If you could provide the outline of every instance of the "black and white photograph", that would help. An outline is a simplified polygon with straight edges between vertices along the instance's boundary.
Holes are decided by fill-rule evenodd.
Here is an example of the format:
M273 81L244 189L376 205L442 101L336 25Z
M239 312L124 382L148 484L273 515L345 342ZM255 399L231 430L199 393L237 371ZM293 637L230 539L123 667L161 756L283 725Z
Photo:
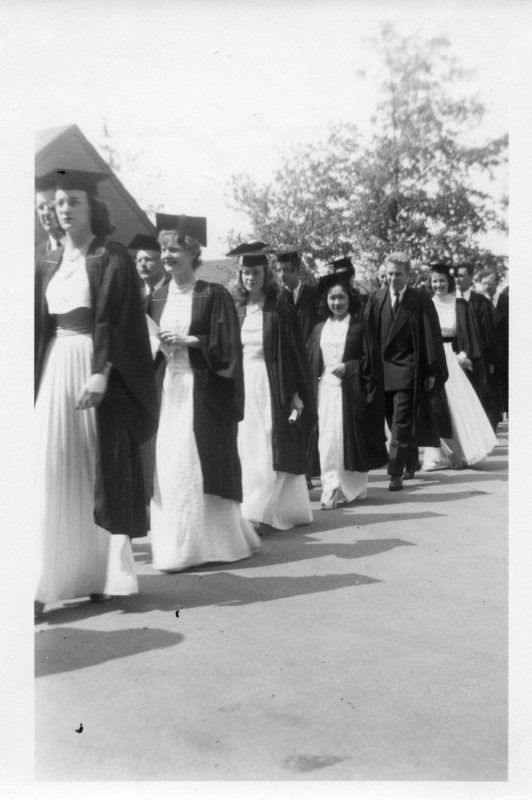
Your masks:
M30 1L0 4L3 50L1 141L7 173L3 217L16 265L5 271L4 464L6 659L2 779L10 797L125 796L300 798L315 797L526 799L531 793L530 564L529 410L531 391L528 173L530 169L532 15L525 3L300 1Z

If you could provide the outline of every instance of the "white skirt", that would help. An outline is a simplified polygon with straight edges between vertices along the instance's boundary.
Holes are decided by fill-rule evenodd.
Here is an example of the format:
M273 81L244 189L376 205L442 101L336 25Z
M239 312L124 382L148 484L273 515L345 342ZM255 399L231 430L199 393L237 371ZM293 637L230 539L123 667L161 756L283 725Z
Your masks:
M263 523L280 530L289 530L295 526L312 522L312 514L305 475L296 475L273 470L272 459L272 419L270 390L266 368L264 361L256 358L244 360L245 394L245 416L239 426L238 445L243 475L243 516L255 523Z
M179 372L174 372L169 364L166 371L163 389L160 419L156 443L156 462L153 498L150 511L153 566L162 571L178 571L205 563L232 562L244 559L260 548L260 540L252 527L242 516L240 504L235 501L204 493L202 470L193 430L193 393L194 377L191 369L181 365Z
M36 600L45 603L81 597L91 594L129 595L138 591L130 538L125 535L110 534L93 522L96 447L97 443L95 409L76 410L77 397L92 371L92 336L85 334L64 333L53 339L48 349L35 411L35 510L38 553L36 563L38 570Z
M497 444L497 439L476 393L460 365L450 342L445 342L444 346L449 377L445 384L445 389L452 425L452 439L442 439L440 448L424 448L423 469L428 471L452 467L461 468L474 465L484 460Z
M344 464L343 420L342 399L342 386L338 379L331 375L326 373L319 382L318 399L319 431L318 447L321 467L321 482L322 486L321 503L325 504L330 503L339 487L348 503L358 498L363 499L367 497L368 472L362 472L346 470Z

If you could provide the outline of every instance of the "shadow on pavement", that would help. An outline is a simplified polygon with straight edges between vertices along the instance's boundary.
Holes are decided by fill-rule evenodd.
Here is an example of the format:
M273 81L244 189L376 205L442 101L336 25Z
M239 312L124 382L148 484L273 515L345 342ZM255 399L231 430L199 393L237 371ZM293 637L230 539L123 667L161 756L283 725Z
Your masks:
M242 576L223 571L218 571L200 575L196 573L184 573L140 576L140 595L132 596L124 599L123 608L126 613L142 613L157 610L170 611L191 609L206 606L237 606L265 602L302 595L333 591L339 589L381 582L376 579L364 575L354 574L328 574L320 575L256 577Z
M56 627L51 629L43 629L36 634L35 645L35 676L41 677L97 665L111 660L141 653L147 651L171 647L182 642L185 636L160 629L138 628L123 630L101 631L89 630L67 627Z

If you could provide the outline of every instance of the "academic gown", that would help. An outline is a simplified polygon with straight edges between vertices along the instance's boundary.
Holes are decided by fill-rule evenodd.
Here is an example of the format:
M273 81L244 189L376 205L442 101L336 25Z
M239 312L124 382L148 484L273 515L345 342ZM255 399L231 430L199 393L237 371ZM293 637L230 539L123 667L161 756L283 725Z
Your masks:
M451 425L448 410L442 403L436 412L431 399L440 393L448 375L439 322L433 303L427 292L407 287L401 303L385 340L381 340L382 322L385 304L391 304L389 288L377 290L369 297L366 309L367 334L372 345L380 350L387 387L386 370L392 381L403 372L406 362L397 346L407 328L410 333L414 353L407 356L411 365L411 384L413 391L412 440L419 446L439 446L441 428L450 433ZM435 377L434 389L428 393L424 389L424 381L426 377ZM438 421L436 413L440 416Z
M241 466L237 448L237 424L243 418L244 402L244 391L241 341L238 319L233 301L227 290L221 285L198 280L194 288L192 303L192 315L189 334L198 338L201 348L189 348L189 358L194 377L193 402L193 429L203 476L204 493L242 502ZM169 283L154 292L151 305L151 317L159 324L168 294ZM157 383L161 385L166 364L165 360L160 362L158 369Z
M125 248L120 244L95 237L90 244L86 257L86 267L89 281L93 324L93 373L102 372L108 362L112 364L107 389L102 402L96 409L98 443L96 463L94 520L97 525L112 533L126 534L131 538L147 535L147 525L142 472L139 448L157 429L157 407L152 359L135 269ZM62 247L43 255L37 265L35 283L35 394L38 392L48 346L55 333L55 320L48 310L45 293L50 280L61 264L64 251Z
M342 360L346 367L346 372L342 379L342 408L344 455L344 468L351 471L364 472L384 466L388 460L385 439L384 416L384 391L381 366L368 337L363 318L352 315L350 319ZM314 328L308 346L309 362L317 399L319 382L323 372L323 358L320 343L325 322L320 322Z
M318 319L318 306L316 288L307 284L302 284L297 303L294 305L292 293L285 288L282 294L283 299L295 307L297 318L300 325L305 343L308 342L309 338Z
M298 475L306 473L307 467L305 431L313 426L317 419L316 404L303 336L293 304L287 303L282 297L278 300L267 298L263 307L263 343L264 357L270 390L272 415L272 448L273 470ZM301 416L293 425L288 422L291 399L297 391L305 407ZM239 305L237 309L241 326L245 318L245 304Z

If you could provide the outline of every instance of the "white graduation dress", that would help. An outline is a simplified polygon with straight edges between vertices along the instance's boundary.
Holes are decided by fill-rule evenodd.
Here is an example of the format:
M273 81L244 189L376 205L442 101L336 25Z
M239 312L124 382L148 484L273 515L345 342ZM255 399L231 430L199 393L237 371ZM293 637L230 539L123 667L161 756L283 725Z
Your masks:
M440 448L425 447L422 468L427 471L448 468L462 468L482 462L497 444L497 439L475 391L459 363L457 355L453 349L452 342L443 342L449 376L445 384L445 392L452 424L452 439L442 439ZM443 297L434 296L433 301L437 311L443 338L456 337L456 299L454 295L448 294Z
M253 528L242 515L240 502L204 493L202 470L193 429L193 398L194 378L187 347L163 348L167 363L162 394L160 417L156 443L156 461L154 481L154 494L150 508L152 556L154 567L162 571L177 571L207 563L232 562L247 558L260 548L260 540ZM194 284L180 289L171 281L166 304L160 322L160 329L187 335L190 329Z
M82 597L94 594L127 595L138 592L130 538L124 534L112 534L96 525L93 520L97 434L95 409L76 410L76 403L83 386L92 374L93 349L90 307L90 292L85 257L69 260L65 258L47 286L46 297L50 313L56 315L66 315L49 345L45 358L42 378L35 406L35 470L34 474L37 553L37 601L47 603Z
M321 469L321 482L322 486L321 503L325 505L331 502L339 488L348 502L367 497L367 489L368 473L346 470L344 466L344 451L342 397L342 380L334 375L333 371L342 361L350 318L349 314L340 321L330 317L324 324L321 335L320 346L323 359L323 371L319 382L318 395L319 435L318 445Z
M243 421L239 424L238 445L243 477L243 515L254 523L263 523L280 530L288 530L297 525L311 523L312 514L305 475L295 475L273 469L272 438L272 414L270 389L263 351L263 315L261 306L247 306L241 334L244 354L245 410Z

